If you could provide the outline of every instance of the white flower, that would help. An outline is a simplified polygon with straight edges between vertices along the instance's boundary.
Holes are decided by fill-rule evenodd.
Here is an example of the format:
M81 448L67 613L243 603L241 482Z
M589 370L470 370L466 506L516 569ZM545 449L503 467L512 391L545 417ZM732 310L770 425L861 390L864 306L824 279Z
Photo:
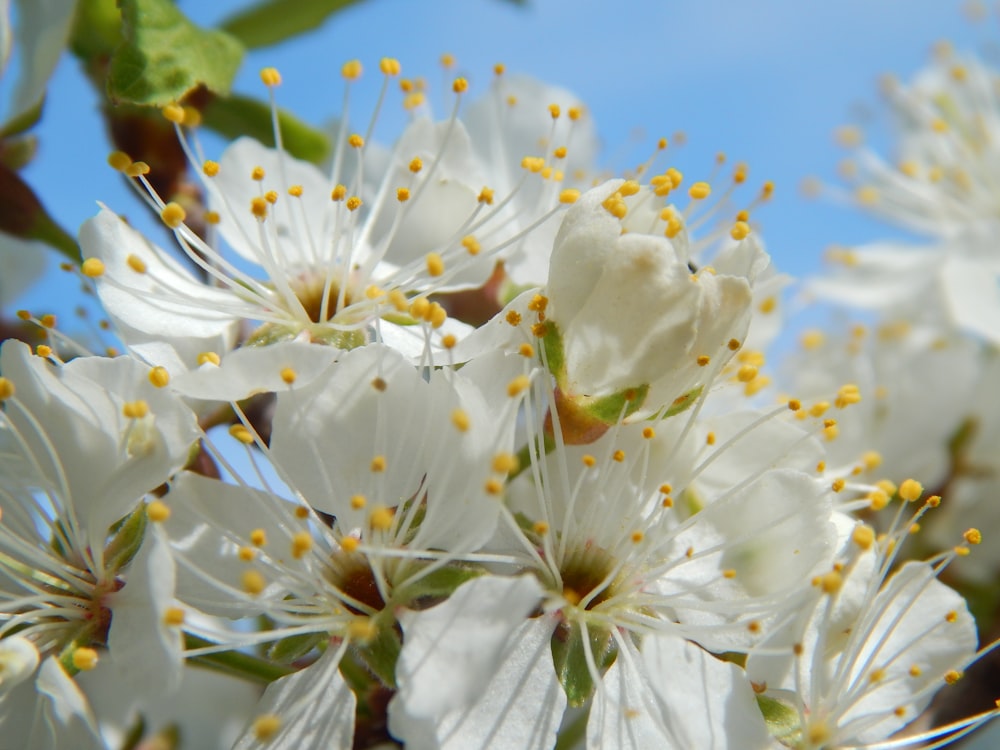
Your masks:
M0 508L4 514L0 530L0 638L28 638L44 656L52 655L72 672L93 668L105 646L135 690L161 694L176 685L181 664L179 631L168 623L167 612L173 604L173 578L171 557L155 528L148 528L143 499L187 461L189 447L197 435L194 418L185 406L151 381L149 369L129 359L81 358L60 366L31 355L24 343L7 341L0 352L3 410L0 414ZM155 686L147 680L150 670L158 675Z
M458 96L452 117L438 124L416 116L388 155L371 145L344 120L335 143L335 157L329 176L284 152L243 137L230 146L217 163L195 157L201 151L179 124L177 130L195 171L202 176L210 204L208 242L186 224L186 211L176 203L165 204L142 175L145 168L122 154L113 155L112 162L140 183L187 257L207 281L197 279L168 254L152 245L107 209L82 227L80 239L84 254L102 260L103 268L94 264L101 301L134 352L174 373L197 366L203 352L223 353L241 339L241 322L256 326L248 341L256 345L297 338L347 349L380 339L414 356L452 344L465 327L450 320L441 304L427 300L431 294L475 287L485 282L507 250L562 208L557 190L530 204L516 202L522 186L545 180L533 160L519 183L495 187L490 165L480 163L458 114ZM217 232L240 258L232 260L213 240ZM398 72L398 62L384 59L381 66L388 78ZM269 68L261 74L269 86L276 86L277 72ZM347 64L345 75L353 81L360 69ZM459 95L468 85L458 78L453 87ZM264 273L246 272L246 260Z

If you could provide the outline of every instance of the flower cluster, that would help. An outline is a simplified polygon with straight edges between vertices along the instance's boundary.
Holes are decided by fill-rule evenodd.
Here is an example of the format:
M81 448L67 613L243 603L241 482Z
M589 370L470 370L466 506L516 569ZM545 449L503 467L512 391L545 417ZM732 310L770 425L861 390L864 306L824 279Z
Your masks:
M973 427L953 418L988 389L996 352L928 315L914 316L912 295L871 335L860 327L840 343L811 331L776 396L764 350L782 328L777 301L784 283L759 241L754 211L772 195L770 182L751 192L746 165L719 163L704 180L691 180L667 161L666 141L637 169L615 176L597 171L594 126L572 94L498 69L487 96L466 105L468 81L453 80L451 115L435 121L420 80L401 79L398 61L382 59L383 99L397 79L411 120L393 146L382 147L343 113L332 159L323 171L284 152L275 113L275 148L240 138L216 160L204 158L195 111L175 104L163 110L202 185L204 205L162 198L148 177L149 166L117 151L109 159L174 234L176 250L159 249L106 206L81 229L82 277L94 289L128 354L114 358L78 354L40 317L53 339L35 349L9 340L0 355L0 745L44 748L168 747L303 748L844 748L944 744L993 718L993 707L888 743L985 653L964 598L938 578L983 538L957 509L998 421L979 408ZM980 142L965 127L995 88L966 65L950 112L961 137L909 131L903 142L925 169L958 170L942 159ZM921 96L940 99L941 76L892 98L905 113L923 113ZM959 214L942 231L942 250L961 267L967 224ZM890 294L862 262L842 294ZM912 551L920 526L939 514L941 548ZM902 179L873 161L874 189L887 192ZM349 91L363 75L354 60L341 70ZM281 75L267 68L260 77L274 97ZM197 700L219 707L198 722ZM206 683L204 668L226 673Z

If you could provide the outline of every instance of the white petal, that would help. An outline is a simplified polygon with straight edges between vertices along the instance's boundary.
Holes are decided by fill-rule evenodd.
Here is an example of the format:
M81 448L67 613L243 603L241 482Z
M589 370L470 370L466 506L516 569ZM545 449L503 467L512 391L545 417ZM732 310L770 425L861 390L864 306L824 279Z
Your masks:
M542 590L534 578L527 576L513 579L483 577L462 585L445 603L424 612L403 612L400 619L405 634L404 645L397 667L398 692L390 705L390 730L413 750L436 748L551 748L566 704L566 697L555 676L550 644L554 624L547 618L525 619L540 601Z
M8 121L25 112L42 101L48 81L66 45L74 15L75 0L21 0L17 2L19 22L14 47L20 50L20 77L11 108L7 115Z
M692 643L670 636L646 636L639 653L628 639L620 639L622 644L616 660L605 675L602 688L596 693L587 731L587 748L665 748L669 750L754 750L770 746L770 737L748 681L736 665L719 660Z
M274 715L281 723L277 733L265 740L258 739L251 726L234 746L234 750L328 750L332 748L351 748L353 739L356 698L338 671L342 650L330 646L314 665L269 684L255 710L257 716Z

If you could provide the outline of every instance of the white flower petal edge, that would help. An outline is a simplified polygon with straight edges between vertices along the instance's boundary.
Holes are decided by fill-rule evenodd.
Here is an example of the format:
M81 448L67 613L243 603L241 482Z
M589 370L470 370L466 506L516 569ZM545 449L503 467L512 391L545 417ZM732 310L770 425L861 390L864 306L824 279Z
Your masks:
M257 707L257 716L232 750L328 750L332 748L347 748L352 747L356 701L354 694L345 683L338 670L343 649L331 645L316 663L296 673L280 679L269 685Z
M620 637L618 657L604 677L602 687L598 689L587 729L587 747L596 750L600 748L663 748L667 750L756 750L770 746L770 737L750 686L739 666L719 660L692 643L669 635L646 636L639 651L628 638Z
M390 706L390 730L412 750L476 748L552 748L567 700L552 666L550 644L554 623L547 617L527 619L527 615L541 602L542 589L533 577L524 576L516 578L483 577L464 584L443 604L423 612L402 612L400 619L406 637L397 668L398 691Z

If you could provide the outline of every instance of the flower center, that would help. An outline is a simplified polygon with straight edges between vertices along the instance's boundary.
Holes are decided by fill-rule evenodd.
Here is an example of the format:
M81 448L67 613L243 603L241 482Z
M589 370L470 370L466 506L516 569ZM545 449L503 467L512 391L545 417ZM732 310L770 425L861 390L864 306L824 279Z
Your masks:
M345 291L343 300L340 299L340 283L335 279L328 280L323 274L309 271L290 281L290 287L302 305L310 320L314 323L324 323L332 319L340 309L350 306L353 302L349 286Z
M584 609L589 610L595 607L612 596L612 581L607 580L616 566L614 558L604 550L594 546L589 542L570 550L560 568L564 598L575 606L586 599Z

